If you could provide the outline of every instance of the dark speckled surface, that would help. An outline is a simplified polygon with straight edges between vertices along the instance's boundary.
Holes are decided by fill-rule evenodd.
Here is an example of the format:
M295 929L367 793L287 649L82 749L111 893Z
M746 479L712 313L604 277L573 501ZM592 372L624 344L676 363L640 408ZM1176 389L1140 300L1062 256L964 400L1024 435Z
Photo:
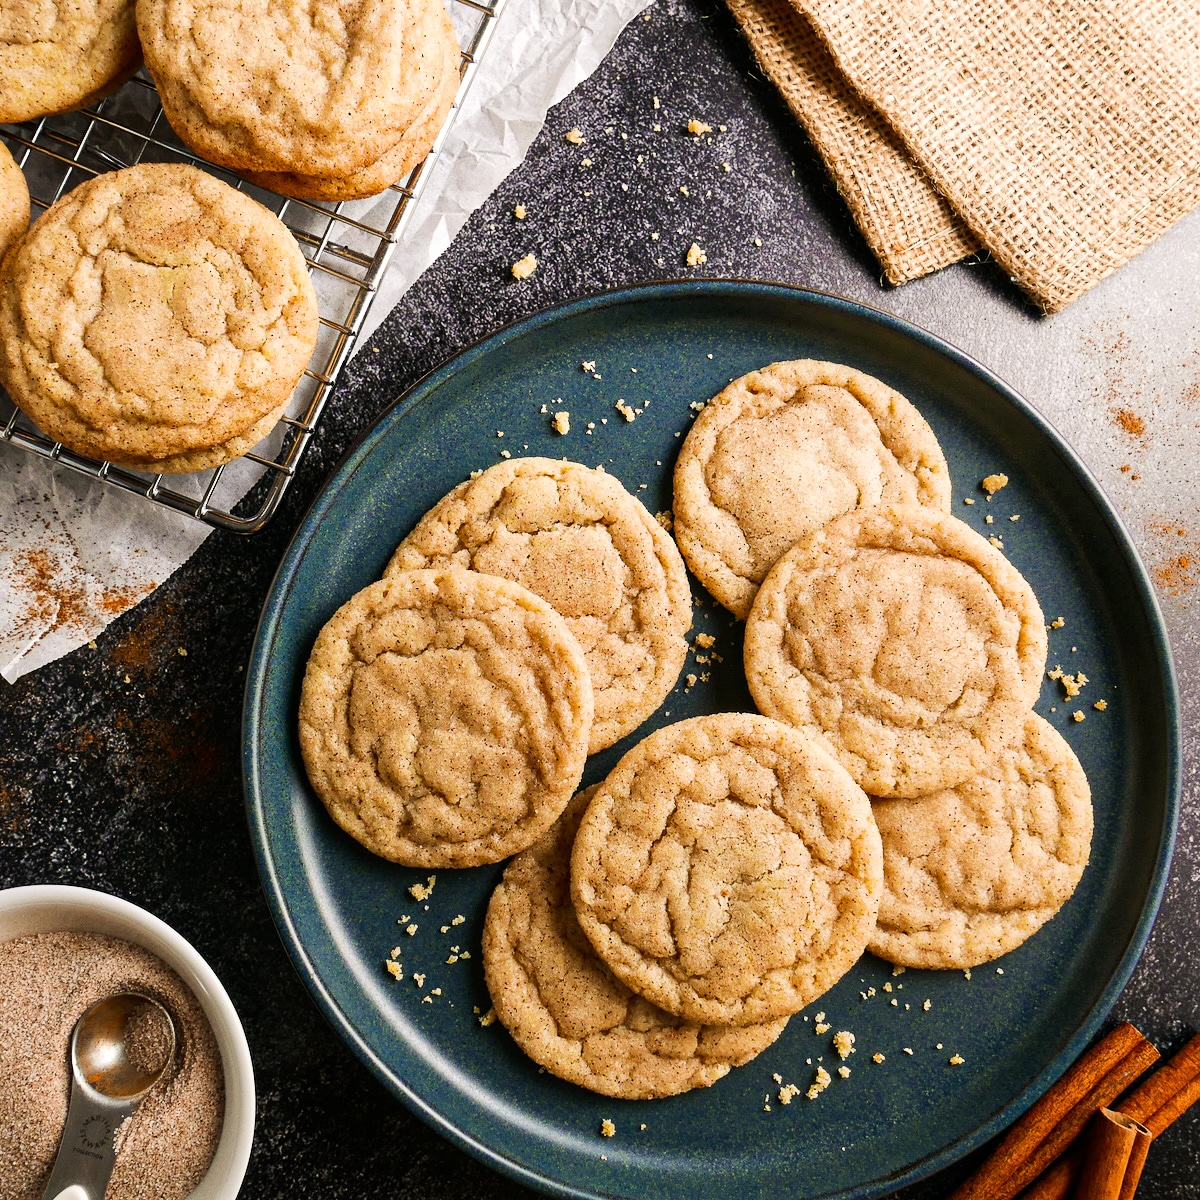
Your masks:
M1181 678L1185 755L1184 804L1174 870L1147 952L1115 1008L1168 1052L1200 1027L1197 772L1200 587L1179 564L1200 531L1196 500L1186 484L1200 437L1200 333L1193 318L1192 281L1200 269L1200 222L1192 216L1071 309L1050 320L1036 318L989 263L963 264L894 292L878 287L876 269L819 163L780 102L759 76L723 8L709 0L667 0L633 23L597 74L555 110L531 153L402 302L347 373L295 486L268 530L250 540L216 533L152 598L117 621L96 643L0 691L0 885L61 881L97 887L141 903L181 930L216 968L244 1018L260 1089L256 1145L243 1195L255 1200L292 1197L500 1198L526 1193L432 1134L376 1083L322 1019L293 973L261 896L246 826L239 769L242 686L257 614L284 549L312 497L353 440L401 390L456 351L511 319L600 288L685 274L684 253L693 240L708 253L700 274L775 279L838 292L897 313L960 345L1024 393L1068 437L1113 500L1157 582ZM1141 1194L1173 1200L1200 1196L1199 1112L1183 1119L1152 1149ZM904 1193L911 1200L945 1197L966 1169L961 1165ZM708 145L681 132L692 116L728 128ZM533 278L517 284L506 268L531 249L541 262ZM561 134L574 125L586 132L589 169ZM1113 417L1123 407L1141 415L1146 432L1134 438ZM530 209L524 223L510 216L517 202Z

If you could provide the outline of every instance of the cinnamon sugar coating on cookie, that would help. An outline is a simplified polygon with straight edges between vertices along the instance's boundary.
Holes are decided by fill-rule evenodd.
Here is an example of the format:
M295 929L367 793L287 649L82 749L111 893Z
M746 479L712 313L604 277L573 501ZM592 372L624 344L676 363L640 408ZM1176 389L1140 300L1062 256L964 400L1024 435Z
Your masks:
M570 799L582 774L592 714L591 688L581 650L560 617L541 598L504 579L453 569L398 573L359 592L336 612L318 635L304 676L299 713L300 747L312 786L338 824L376 854L413 867L458 867L498 861L530 845L554 821Z
M1020 736L1026 716L1039 692L1048 650L1043 616L1033 591L1014 566L966 524L922 505L847 513L800 543L778 562L760 588L747 624L744 655L748 683L758 709L820 737L871 795L908 797L955 785L973 775Z
M46 432L79 453L140 468L166 472L192 471L224 462L252 446L272 427L309 359L317 336L317 302L303 256L285 226L263 206L196 168L174 164L145 164L90 179L48 209L7 257L0 281L0 378L16 403Z
M589 753L600 751L634 729L660 705L677 680L687 654L686 636L691 624L691 597L684 566L674 543L643 505L610 474L571 462L534 457L508 460L459 485L429 511L398 547L386 571L454 565L512 579L544 598L563 616L585 652L595 694L595 715Z
M0 142L0 260L17 239L28 227L30 219L30 196L23 173L4 144Z
M333 179L362 169L379 160L414 123L437 88L448 24L441 0L333 0L315 5L298 0L143 0L136 8L139 34L168 119L183 139L206 158L238 170L279 171Z
M595 787L576 796L558 821L541 839L509 864L489 903L483 934L484 969L495 1012L524 1052L555 1075L601 1094L630 1099L650 1099L708 1086L774 1043L787 1021L744 1027L702 1025L670 1015L628 989L605 966L578 925L569 895L570 852L579 823Z
M991 960L1023 943L1057 913L1072 895L1088 861L1093 824L1090 790L1082 768L1068 744L1044 719L1030 713L1021 738L984 771L955 787L912 800L878 800L873 807L883 840L885 889L871 950L888 961L907 966L931 968L968 968Z
M844 365L809 360L775 363L736 379L703 408L685 439L674 473L674 531L687 564L721 604L744 620L759 584L775 561L798 540L833 518L853 509L900 503L950 509L950 482L945 460L933 431L907 398L871 376Z
M572 854L572 896L579 923L602 959L623 982L662 1008L695 1022L752 1025L794 1013L831 987L862 954L874 928L882 884L880 841L867 797L827 752L793 728L757 715L727 713L695 718L657 730L626 754L596 792L582 822Z
M6 0L0 6L0 122L19 122L86 106L113 90L136 71L142 60L132 0Z

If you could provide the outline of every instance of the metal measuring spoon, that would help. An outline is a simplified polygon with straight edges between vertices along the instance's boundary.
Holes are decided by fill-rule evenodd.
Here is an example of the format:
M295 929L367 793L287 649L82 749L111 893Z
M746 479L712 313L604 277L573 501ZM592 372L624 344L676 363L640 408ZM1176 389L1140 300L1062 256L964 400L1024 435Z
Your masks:
M66 1121L54 1167L44 1194L44 1200L102 1200L115 1162L114 1137L122 1122L133 1113L173 1060L176 1042L175 1025L168 1011L154 1000L135 993L116 993L95 1002L77 1020L70 1039L72 1087Z

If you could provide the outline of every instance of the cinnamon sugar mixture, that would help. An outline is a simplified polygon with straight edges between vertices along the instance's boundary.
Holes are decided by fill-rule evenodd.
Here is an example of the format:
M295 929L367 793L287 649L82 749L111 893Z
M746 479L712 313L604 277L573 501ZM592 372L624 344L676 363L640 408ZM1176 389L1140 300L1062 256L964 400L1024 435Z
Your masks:
M66 1115L70 1084L69 1039L76 1019L91 1003L116 991L136 991L156 999L172 1012L177 1038L174 1064L117 1133L117 1158L105 1200L184 1200L204 1177L219 1140L224 1112L224 1083L219 1051L204 1012L184 982L156 956L123 940L90 933L58 932L27 936L0 943L0 1099L0 1193L4 1200L40 1200L56 1155Z

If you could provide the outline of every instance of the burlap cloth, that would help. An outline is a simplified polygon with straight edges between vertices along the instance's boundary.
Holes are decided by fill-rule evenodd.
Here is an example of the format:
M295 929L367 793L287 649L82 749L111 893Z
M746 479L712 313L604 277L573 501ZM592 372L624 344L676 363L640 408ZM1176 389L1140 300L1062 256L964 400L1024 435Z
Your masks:
M727 0L761 64L811 137L890 281L898 284L958 260L982 245L1042 310L1056 312L1138 252L1200 201L1200 0Z

